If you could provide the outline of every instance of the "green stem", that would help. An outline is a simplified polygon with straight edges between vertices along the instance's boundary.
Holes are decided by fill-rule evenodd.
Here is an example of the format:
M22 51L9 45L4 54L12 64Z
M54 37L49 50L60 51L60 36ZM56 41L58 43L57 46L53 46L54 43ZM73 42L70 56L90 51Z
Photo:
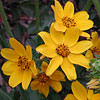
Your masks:
M35 3L35 8L36 20L36 33L40 32L39 31L39 1L37 0L35 0L36 4Z
M21 85L19 85L19 90L23 100L27 100L27 98L24 90L23 89Z
M92 0L88 0L88 1L84 8L83 9L83 10L88 11L90 8L92 4Z
M4 91L0 90L0 95L4 97L5 98L7 99L5 100L14 100L12 98L7 95Z
M100 18L100 4L98 0L92 0L98 13L98 14Z
M7 18L2 5L2 2L0 0L0 10L1 16L5 25L6 29L7 30L10 37L13 37L13 35L10 28L9 24L7 20Z

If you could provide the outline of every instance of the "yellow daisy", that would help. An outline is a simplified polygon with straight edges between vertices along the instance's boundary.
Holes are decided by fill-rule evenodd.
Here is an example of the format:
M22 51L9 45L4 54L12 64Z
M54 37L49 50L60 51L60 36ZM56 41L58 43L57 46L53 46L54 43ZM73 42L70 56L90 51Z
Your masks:
M35 63L32 59L32 51L30 46L26 46L26 51L23 45L15 39L14 38L10 38L9 40L10 46L11 44L12 49L8 48L5 48L1 50L1 55L5 58L9 60L5 62L2 67L2 70L4 74L10 76L9 81L9 85L14 88L15 87L22 82L22 86L24 90L25 88L25 91L28 87L32 78L32 74L36 75L37 73L36 66L35 68Z
M54 12L55 18L56 21L54 26L57 31L60 31L65 32L68 28L73 27L79 27L81 31L82 30L87 30L93 27L93 21L88 19L89 17L88 13L85 11L80 11L74 14L74 7L73 3L69 1L65 4L64 9L62 7L60 3L56 0L55 1L55 5L56 6L52 5L51 6ZM83 37L85 34L87 33L83 33Z
M100 100L100 94L99 93L97 94L93 94L93 90L88 90L88 94L87 91L84 86L77 81L74 81L71 86L73 94L68 94L65 98L64 100Z
M80 31L77 27L71 28L67 31L66 31L65 35L61 32L55 30L54 28L54 24L53 22L50 28L50 34L46 32L43 32L43 31L39 33L39 35L43 40L45 44L41 45L40 46L36 48L36 51L40 52L42 54L47 57L52 58L52 60L51 60L49 65L48 66L46 73L49 77L61 64L61 67L64 72L69 80L71 80L76 79L76 75L75 66L74 68L73 64L77 64L86 68L89 68L89 59L88 59L84 56L81 54L79 54L87 50L92 46L92 42L88 41L87 40L78 42Z
M98 38L98 34L95 30L95 32L92 32L91 35L91 39L90 39L93 44L94 45L90 48L91 49L87 51L85 55L86 55L86 57L90 59L90 58L94 58L94 55L93 54L95 53L99 55L100 55L100 38Z
M38 71L37 79L36 77L31 83L31 85L30 85L32 90L37 90L38 88L39 92L40 93L44 94L45 97L47 97L49 93L49 86L51 86L56 92L60 92L62 90L62 86L60 82L58 81L65 81L65 77L63 73L60 71L56 70L51 76L47 76L46 74L46 70L48 66L49 65L45 62L43 62L41 68L42 66L42 72Z

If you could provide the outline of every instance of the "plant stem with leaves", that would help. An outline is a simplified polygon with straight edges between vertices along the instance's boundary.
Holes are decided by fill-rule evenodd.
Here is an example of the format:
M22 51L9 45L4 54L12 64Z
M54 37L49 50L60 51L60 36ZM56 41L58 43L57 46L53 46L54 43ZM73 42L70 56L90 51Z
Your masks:
M0 0L0 10L1 16L5 25L7 31L10 37L13 37L13 35L10 28L9 23L8 24L7 18L2 5L2 2Z
M36 33L40 32L39 31L39 1L37 0L35 0L36 4L35 2L35 8L36 20Z
M83 10L88 11L90 8L92 4L92 0L88 0L84 8L83 9Z
M98 0L92 0L98 13L100 19L100 4Z
M10 96L5 93L4 91L0 90L0 95L2 95L2 97L3 97L7 100L13 100Z

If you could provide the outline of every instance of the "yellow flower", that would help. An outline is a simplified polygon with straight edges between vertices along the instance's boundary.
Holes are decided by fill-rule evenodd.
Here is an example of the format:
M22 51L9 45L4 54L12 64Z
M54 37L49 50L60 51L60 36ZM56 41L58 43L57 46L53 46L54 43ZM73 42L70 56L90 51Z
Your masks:
M88 19L89 17L88 13L85 11L80 11L74 14L74 7L73 3L69 1L65 4L64 9L62 7L58 1L56 0L55 1L55 5L56 6L52 5L51 6L53 10L55 15L55 19L56 21L54 26L57 31L60 31L65 32L68 28L73 27L79 27L81 31L82 30L87 30L93 27L93 21L92 21ZM84 32L83 32L82 36L86 36L86 37L90 34L88 34Z
M40 52L42 54L47 57L52 58L46 72L46 73L49 77L61 64L61 67L64 72L69 80L77 79L75 78L77 77L76 75L75 66L74 68L73 64L77 64L86 68L89 68L89 59L88 59L84 56L81 54L79 54L87 50L92 46L92 42L86 40L84 41L77 42L79 38L80 31L77 27L73 27L71 28L67 31L66 31L65 35L61 32L60 31L56 31L54 28L54 24L53 22L50 28L50 34L46 32L43 32L43 31L38 34L40 35L43 40L45 44L41 45L40 46L36 48L36 51Z
M9 81L9 85L14 88L15 87L22 82L22 86L24 90L25 88L25 91L28 87L32 78L32 74L36 75L37 73L36 66L35 68L35 63L32 59L32 51L30 46L26 46L26 51L23 45L15 39L14 38L10 38L9 40L10 46L11 44L12 49L8 48L5 48L1 50L1 55L5 58L9 60L5 62L2 67L2 70L4 74L10 76Z
M90 48L91 49L87 51L85 55L86 57L90 59L90 58L94 58L93 52L94 53L95 53L99 55L100 55L100 38L98 38L98 34L95 30L95 32L92 32L91 35L91 39L90 39L93 44L94 45Z
M97 94L93 94L93 90L88 90L88 94L87 91L84 86L77 81L74 81L71 86L73 94L68 94L65 98L64 100L100 100L100 94L99 93Z
M100 84L98 79L93 79L87 83L87 87L90 89L96 89L100 88L99 84L100 86Z
M64 74L60 71L56 70L51 76L47 76L46 74L46 70L48 66L49 65L45 62L43 62L41 68L42 66L42 72L38 71L37 79L36 77L31 83L31 85L30 85L32 90L37 90L38 88L39 92L39 93L43 93L45 96L46 98L48 96L49 92L49 86L51 86L56 92L60 92L62 90L62 86L60 82L58 81L65 81L65 79Z

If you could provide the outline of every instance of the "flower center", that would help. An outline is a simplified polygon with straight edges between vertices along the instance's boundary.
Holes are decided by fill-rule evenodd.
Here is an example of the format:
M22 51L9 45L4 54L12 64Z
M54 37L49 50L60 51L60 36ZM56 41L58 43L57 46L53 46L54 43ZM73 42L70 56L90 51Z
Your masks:
M63 44L61 45L59 45L56 49L57 54L61 55L63 57L67 57L68 56L70 52L68 48L68 47Z
M26 57L22 56L21 58L21 56L19 57L18 66L21 67L23 70L28 69L29 69L30 63Z
M96 53L96 54L100 55L100 50L98 48L94 47L92 51L92 53Z
M42 73L38 75L38 78L41 83L46 83L48 81L49 77L45 75L47 74L44 73Z
M66 28L70 28L71 27L76 26L76 24L74 20L74 19L66 17L65 16L62 20L64 26L66 26Z

